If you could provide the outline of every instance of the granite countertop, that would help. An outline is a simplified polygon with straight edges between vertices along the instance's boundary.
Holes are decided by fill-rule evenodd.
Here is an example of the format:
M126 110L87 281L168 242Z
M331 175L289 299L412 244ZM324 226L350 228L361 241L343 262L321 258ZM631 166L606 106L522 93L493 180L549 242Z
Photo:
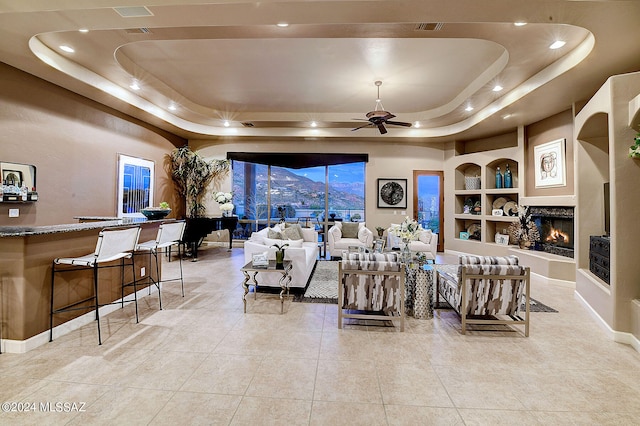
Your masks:
M106 218L111 220L109 220L80 223L41 226L0 226L0 237L14 237L51 234L56 233L72 232L84 230L99 229L118 226L135 224L159 222L161 220L148 220L145 218Z

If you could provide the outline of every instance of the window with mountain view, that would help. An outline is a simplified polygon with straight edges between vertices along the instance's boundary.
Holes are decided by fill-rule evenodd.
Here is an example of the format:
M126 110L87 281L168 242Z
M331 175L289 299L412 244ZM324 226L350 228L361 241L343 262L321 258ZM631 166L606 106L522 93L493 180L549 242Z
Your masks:
M299 169L264 165L232 160L233 180L232 188L235 213L240 219L244 232L236 233L235 237L246 238L253 231L283 220L297 222L307 226L323 227L328 220L335 219L364 221L364 186L365 162L303 168Z

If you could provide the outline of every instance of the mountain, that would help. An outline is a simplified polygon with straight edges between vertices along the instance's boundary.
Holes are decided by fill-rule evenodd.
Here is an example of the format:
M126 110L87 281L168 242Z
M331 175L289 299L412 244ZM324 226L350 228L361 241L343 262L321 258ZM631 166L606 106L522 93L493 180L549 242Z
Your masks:
M324 210L325 192L325 181L315 181L301 174L296 174L289 169L273 166L271 170L271 203L274 209L280 206L290 206L296 209ZM329 184L330 204L330 210L355 210L362 211L364 207L364 180L344 181L345 177L352 178L363 173L345 173L343 169L339 175L342 181ZM245 192L245 167L234 167L233 172L233 182L234 204L243 210L244 200L240 200L237 196ZM266 204L267 183L266 166L257 166L256 170L254 191L258 196L258 204ZM336 166L332 166L330 170L333 171ZM319 172L311 175L319 176Z

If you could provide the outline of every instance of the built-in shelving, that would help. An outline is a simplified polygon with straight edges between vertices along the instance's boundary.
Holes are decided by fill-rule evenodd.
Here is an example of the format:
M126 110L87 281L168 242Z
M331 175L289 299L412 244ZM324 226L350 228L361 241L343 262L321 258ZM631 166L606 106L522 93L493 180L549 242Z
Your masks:
M521 143L516 146L453 156L449 161L449 169L453 175L453 187L451 192L447 192L445 196L449 201L445 201L445 205L449 204L453 218L453 225L448 227L445 223L445 231L449 231L449 248L456 251L481 254L500 255L507 255L509 247L495 243L495 233L505 233L510 224L517 219L517 207L522 194L522 180L519 172L523 161ZM509 201L514 201L510 205L514 206L514 216L510 216L506 213L501 216L493 215L493 203L500 198ZM496 173L498 166L503 174L508 163L512 177L512 188L496 188ZM469 239L461 238L461 233L468 232L470 227L474 230L480 229L480 239ZM480 202L480 213L465 211L465 204L470 204L469 199ZM475 185L470 189L466 184L469 178L480 177L480 185Z

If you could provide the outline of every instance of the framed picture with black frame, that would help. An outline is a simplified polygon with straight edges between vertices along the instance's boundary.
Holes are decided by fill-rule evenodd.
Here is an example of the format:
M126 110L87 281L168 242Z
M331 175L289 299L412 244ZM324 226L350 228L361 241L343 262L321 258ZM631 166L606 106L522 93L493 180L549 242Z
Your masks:
M378 208L382 208L407 209L407 179L385 178L380 178L377 180L378 200Z

